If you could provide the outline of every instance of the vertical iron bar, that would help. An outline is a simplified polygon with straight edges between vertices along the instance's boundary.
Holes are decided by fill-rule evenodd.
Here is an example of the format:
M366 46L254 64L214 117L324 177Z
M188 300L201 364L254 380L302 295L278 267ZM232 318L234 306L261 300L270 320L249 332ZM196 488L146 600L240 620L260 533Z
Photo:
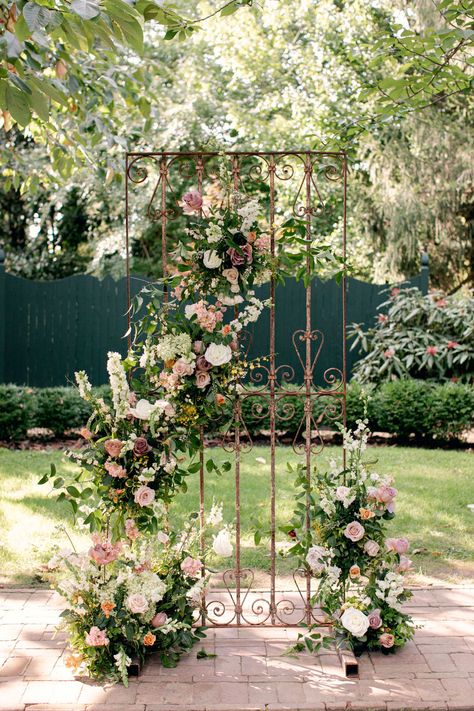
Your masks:
M200 546L201 558L203 558L205 551L205 481L204 468L205 464L204 459L204 429L201 425L200 430L200 451L199 486L200 524ZM197 178L197 190L202 193L203 173L203 162L202 155L199 155L196 162ZM201 618L203 626L206 624L206 595L204 589L201 598ZM205 577L206 572L203 566L202 571L202 577ZM202 218L202 207L199 211L199 217Z
M270 297L271 301L269 319L270 317L269 348L270 352L269 373L270 405L269 413L270 417L270 468L271 481L270 485L271 503L271 581L270 602L271 622L275 625L276 611L276 505L276 488L275 465L276 432L275 371L275 276L272 271L270 286ZM275 157L271 155L269 161L270 203L270 221L271 253L273 259L275 255L275 230L274 226L275 216Z
M312 375L311 370L311 332L312 328L311 319L311 174L312 168L311 155L307 152L305 166L306 196L305 208L306 224L306 276L307 280L305 305L306 309L306 335L305 380L305 404L306 418L305 441L306 465L306 479L309 488L311 480L311 421L312 417L311 396ZM307 623L311 624L311 577L307 572L306 579L306 615ZM306 495L306 530L309 534L310 526L310 504L309 493Z
M241 602L241 524L240 497L240 474L241 452L240 433L241 411L241 405L238 392L237 392L235 407L235 498L236 520L236 569L235 573L236 583L236 601L235 608L237 625L241 625L241 615L242 611ZM233 155L232 161L233 188L237 191L239 184L239 161L238 156ZM235 305L235 318L237 318L239 308Z
M131 315L130 311L131 303L130 267L129 246L129 196L128 191L129 157L127 152L125 162L125 229L126 251L126 288L127 310L127 339L128 349L131 350Z
M167 235L166 231L167 225L166 196L167 174L168 176L166 157L163 157L160 166L161 188L161 217L162 233L161 237L162 265L162 273L164 281L163 290L163 300L165 304L168 302L168 287L166 282L167 272Z
M342 294L342 342L343 347L342 351L343 359L342 367L343 377L343 425L346 429L347 421L347 345L346 341L347 321L347 285L345 268L346 266L346 240L347 218L347 157L344 151L342 160L343 162L343 234L342 253L344 270L341 282ZM346 464L346 453L343 449L343 465L345 470Z

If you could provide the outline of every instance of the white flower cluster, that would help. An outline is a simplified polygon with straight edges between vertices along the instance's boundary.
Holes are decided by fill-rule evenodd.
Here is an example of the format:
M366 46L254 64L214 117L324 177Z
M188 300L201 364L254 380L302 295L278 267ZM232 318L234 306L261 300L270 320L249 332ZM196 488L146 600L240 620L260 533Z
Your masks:
M87 375L84 371L75 372L75 378L78 388L81 399L87 400L91 391L92 387Z
M219 242L222 238L222 231L218 224L211 223L205 231L206 236L209 243L215 243Z
M258 201L254 199L252 199L240 206L237 210L238 215L243 218L241 226L241 231L245 236L253 224L257 219L260 212L260 207Z
M163 336L155 347L157 357L158 357L165 361L174 359L178 356L189 355L192 351L192 344L191 337L186 333L181 333L177 334L167 334Z
M313 545L307 552L306 560L314 575L320 575L326 568L326 559L331 556L331 551L325 547L321 546Z
M357 420L357 427L354 431L348 430L345 431L343 437L343 448L348 452L353 452L359 450L361 454L366 449L369 433L366 422L362 420Z
M403 576L394 572L388 572L385 577L386 578L377 581L377 586L376 595L380 600L385 600L388 605L394 609L400 611L402 607L398 599L400 595L404 592L404 583Z
M248 303L239 315L237 319L233 320L229 325L237 332L251 323L257 322L264 308L270 305L270 300L261 301L256 296L250 296Z
M352 502L356 499L356 493L350 488L346 486L338 486L335 491L335 499L343 504L344 508L348 508Z
M126 582L127 591L129 595L140 594L144 596L149 603L157 603L162 599L166 592L166 585L157 574L150 571L144 571L137 575L137 574L130 569L130 575Z
M130 391L126 375L120 354L116 352L108 352L107 369L109 376L113 403L117 419L125 419L128 414Z
M206 577L202 577L187 591L186 597L191 605L194 607L198 607L200 605L203 592L206 586L208 581Z

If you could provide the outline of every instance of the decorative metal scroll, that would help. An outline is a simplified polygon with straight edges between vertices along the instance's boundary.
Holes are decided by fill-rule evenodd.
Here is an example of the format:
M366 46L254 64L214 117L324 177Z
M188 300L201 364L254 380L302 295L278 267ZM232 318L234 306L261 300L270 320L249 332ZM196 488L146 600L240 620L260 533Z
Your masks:
M229 152L222 154L203 152L133 152L126 155L126 235L128 256L131 231L151 220L160 226L163 273L169 272L168 243L173 224L181 213L178 203L183 192L191 188L212 190L219 182L221 161L227 161L234 188L244 193L262 186L267 197L267 215L272 253L275 257L280 222L292 216L304 222L305 228L304 258L306 263L305 311L295 315L295 329L292 340L297 367L279 363L275 347L277 322L275 310L275 278L270 283L269 337L267 359L251 371L249 380L241 384L240 393L235 405L233 425L222 445L234 454L236 535L235 566L221 573L220 588L212 590L203 598L200 615L205 624L212 626L232 626L255 625L296 626L302 621L326 623L319 610L313 608L314 583L304 570L294 571L291 581L285 581L286 592L277 589L276 482L276 450L279 434L285 430L285 422L294 418L299 404L301 418L292 449L302 457L309 478L313 459L324 448L323 425L338 419L345 422L346 382L346 357L345 342L346 320L345 279L341 282L343 316L340 330L342 347L341 362L321 373L317 367L323 349L332 349L318 325L318 308L313 314L310 251L318 232L318 221L330 218L332 201L328 199L337 187L340 191L342 207L340 238L341 257L346 258L346 158L343 152L293 151L271 151L267 152ZM268 485L270 516L270 582L268 590L255 589L255 571L242 566L241 515L241 454L252 449L252 441L242 413L242 405L248 401L253 420L269 420L270 475ZM200 479L200 518L204 521L204 494L205 486L204 457L202 453ZM280 202L285 204L286 214L282 211ZM131 273L127 262L128 282Z

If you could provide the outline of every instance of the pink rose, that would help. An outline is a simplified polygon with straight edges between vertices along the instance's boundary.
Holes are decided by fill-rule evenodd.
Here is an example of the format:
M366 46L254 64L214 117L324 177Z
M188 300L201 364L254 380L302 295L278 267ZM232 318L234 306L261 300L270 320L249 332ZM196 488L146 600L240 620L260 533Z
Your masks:
M135 440L133 450L134 455L138 457L145 456L151 449L145 437L137 437Z
M379 640L381 645L385 648L389 648L393 647L395 640L394 636L388 633L384 633L380 636Z
M202 207L203 203L203 200L200 192L194 190L188 192L184 194L182 199L184 203L183 210L184 213L189 214L199 211Z
M211 380L209 373L202 371L198 371L196 375L196 386L200 389L202 389L206 387L210 384Z
M372 557L376 556L378 553L380 549L379 545L376 541L372 540L368 540L364 545L364 552L368 555Z
M187 376L192 374L194 370L194 364L190 363L184 359L180 358L175 363L173 366L173 373L178 376L181 377Z
M212 364L208 362L206 358L202 355L197 358L196 363L196 369L199 371L208 371L212 368Z
M189 577L193 578L197 578L200 573L202 568L202 564L200 560L187 556L182 562L180 567L183 572Z
M105 565L112 562L117 559L119 554L121 551L121 543L112 544L109 540L101 543L97 542L94 546L89 549L88 553L91 558L95 561L97 565Z
M168 622L168 616L163 612L159 612L152 618L151 623L152 627L156 628L160 627L164 625Z
M222 274L230 284L235 284L237 283L239 278L239 274L238 270L233 267L232 268L224 269L222 272Z
M110 457L115 458L119 456L123 447L123 442L117 439L109 439L104 443L104 447L107 453Z
M84 427L82 429L81 427L80 433L81 437L87 440L88 440L92 439L93 435L93 434L88 428Z
M106 631L102 630L96 626L92 626L90 630L85 636L85 641L88 646L96 647L105 646L109 644L109 640L106 635Z
M390 486L382 485L377 490L377 499L382 503L386 504L391 503L398 493L396 488Z
M121 466L114 462L108 461L104 463L104 467L107 471L109 475L115 478L126 478L127 474L126 470Z
M151 505L155 498L155 491L147 486L143 485L135 492L134 499L139 506L143 507Z
M369 624L370 628L375 629L379 629L382 625L382 621L379 608L373 611L368 615Z
M134 392L130 392L128 399L128 400L130 407L135 407L135 406L137 402L137 397L135 393Z
M227 253L233 266L241 266L245 264L251 264L253 260L253 249L251 245L247 243L243 246L239 248L234 248L232 247L227 250Z
M363 538L365 534L365 530L363 526L357 521L353 521L347 525L344 531L344 536L353 542L357 542Z
M402 573L407 572L411 570L413 566L413 563L411 559L404 555L400 555L399 563L397 567L396 568L397 572Z
M128 596L126 603L127 608L134 614L142 614L147 611L149 606L147 601L145 597L140 593L135 593Z
M137 539L139 535L139 531L134 520L132 519L127 519L125 522L125 530L127 537L131 539L131 540L135 540Z
M404 554L408 551L409 547L409 541L405 538L387 538L385 544L388 551L394 551L400 555Z
M203 342L200 340L196 340L193 344L193 352L198 355L203 351Z

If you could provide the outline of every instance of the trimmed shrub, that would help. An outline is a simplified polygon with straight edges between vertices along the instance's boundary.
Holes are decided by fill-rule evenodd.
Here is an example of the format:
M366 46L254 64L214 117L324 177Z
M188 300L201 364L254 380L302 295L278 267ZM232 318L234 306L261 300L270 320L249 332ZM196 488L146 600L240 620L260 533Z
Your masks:
M28 428L33 426L35 410L35 398L34 391L30 388L13 385L8 385L0 384L0 440L13 441L21 440L26 437Z
M36 389L36 395L37 403L35 421L35 426L45 428L51 429L55 436L61 436L68 430L82 427L87 421L91 413L90 406L85 401L81 399L77 390L73 387L53 387L51 388Z

